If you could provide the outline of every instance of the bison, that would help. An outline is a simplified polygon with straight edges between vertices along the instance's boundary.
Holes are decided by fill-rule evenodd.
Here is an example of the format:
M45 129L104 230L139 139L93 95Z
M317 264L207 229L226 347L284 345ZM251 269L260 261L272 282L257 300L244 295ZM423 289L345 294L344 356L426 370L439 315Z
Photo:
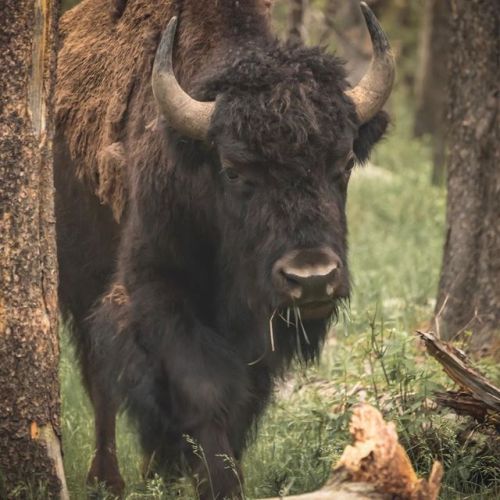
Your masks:
M354 163L363 163L386 129L389 120L382 108L392 89L395 65L386 37L366 4L362 7L375 50L370 68L357 86L349 87L342 62L322 49L280 43L270 29L269 16L270 0L84 0L63 17L56 100L55 177L61 309L71 322L84 382L95 411L96 451L87 477L105 482L116 494L124 489L116 458L115 416L123 408L137 425L142 446L159 471L170 473L184 463L197 479L200 498L239 497L239 480L224 460L239 462L252 429L270 400L274 382L294 360L306 363L316 359L340 303L349 297L345 207L348 182ZM191 436L203 450L206 465L193 452L185 436Z

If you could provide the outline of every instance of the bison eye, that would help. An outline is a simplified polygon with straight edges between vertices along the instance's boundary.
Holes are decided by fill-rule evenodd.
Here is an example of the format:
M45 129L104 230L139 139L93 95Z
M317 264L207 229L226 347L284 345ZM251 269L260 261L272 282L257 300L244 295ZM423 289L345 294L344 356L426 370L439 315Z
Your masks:
M222 173L223 176L226 181L231 182L235 182L239 180L240 176L240 175L236 169L231 167L225 167L227 168L223 168Z
M355 159L354 154L353 154L349 156L349 157L344 168L346 173L349 173L354 167L355 163Z

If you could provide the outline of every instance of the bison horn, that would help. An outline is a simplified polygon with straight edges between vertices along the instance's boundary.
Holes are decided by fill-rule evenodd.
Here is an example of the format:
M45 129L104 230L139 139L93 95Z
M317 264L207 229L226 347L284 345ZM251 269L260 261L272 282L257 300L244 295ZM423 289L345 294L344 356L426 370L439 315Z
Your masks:
M177 17L172 17L163 35L156 54L152 74L152 89L159 107L171 127L191 138L202 140L206 139L211 119L215 106L215 102L200 102L190 97L181 87L174 74L172 56L177 24Z
M357 115L361 124L370 120L383 106L387 100L391 92L395 76L395 61L386 35L383 31L377 19L371 10L365 2L361 2L361 6L371 38L373 47L373 56L368 71L357 85L346 93L352 100L355 106Z

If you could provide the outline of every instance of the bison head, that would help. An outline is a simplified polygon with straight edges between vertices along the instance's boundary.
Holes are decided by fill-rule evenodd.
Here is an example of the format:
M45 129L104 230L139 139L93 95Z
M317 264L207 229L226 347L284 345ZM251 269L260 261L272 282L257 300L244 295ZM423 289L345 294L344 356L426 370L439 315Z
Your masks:
M212 102L194 100L180 86L173 73L172 50L176 26L175 18L170 22L158 50L153 71L153 91L168 125L182 135L205 143L210 158L211 180L214 184L222 272L231 296L247 301L251 309L264 306L271 313L293 306L304 320L321 320L331 315L338 300L349 295L345 206L348 181L354 164L365 160L372 145L381 137L387 125L387 117L381 110L390 93L394 77L394 63L387 40L372 12L364 5L363 10L374 46L374 56L368 72L355 88L349 89L342 64L334 57L317 48L283 46L278 43L243 51L201 85L206 97L216 97Z

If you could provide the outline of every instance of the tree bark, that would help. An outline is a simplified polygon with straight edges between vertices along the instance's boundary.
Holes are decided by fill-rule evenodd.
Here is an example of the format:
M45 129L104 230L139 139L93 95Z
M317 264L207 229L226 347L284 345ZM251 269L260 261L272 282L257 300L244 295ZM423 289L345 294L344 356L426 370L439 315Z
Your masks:
M500 6L497 0L451 0L450 91L448 113L450 134L447 185L448 189L446 238L436 311L436 328L442 339L450 339L466 331L473 331L471 349L478 351L498 342L500 327L500 116L499 112Z
M0 498L67 498L61 455L60 436L60 408L58 374L59 351L57 329L57 278L53 200L52 145L52 121L51 100L55 81L56 41L59 0L2 0L0 19L0 66L2 73L0 88L0 387Z
M446 104L446 92L448 84L448 61L450 37L449 27L450 5L450 0L426 0L421 32L419 63L419 69L416 76L416 100L417 104L415 117L414 132L417 137L426 134L430 134L432 139L433 155L433 167L432 182L436 185L443 185L445 180Z
M306 0L290 0L289 25L288 40L292 42L300 42L304 40L304 18L305 4Z

